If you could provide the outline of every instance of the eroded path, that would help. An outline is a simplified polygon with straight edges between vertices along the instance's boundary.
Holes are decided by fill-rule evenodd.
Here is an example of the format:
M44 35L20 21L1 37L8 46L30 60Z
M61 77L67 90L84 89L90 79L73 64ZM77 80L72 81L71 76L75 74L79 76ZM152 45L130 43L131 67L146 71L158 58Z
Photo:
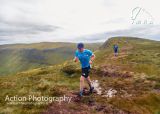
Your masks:
M156 92L156 94L160 94L159 90L155 90L153 91L154 84L156 83L156 81L151 79L148 79L147 75L143 74L144 73L139 74L134 72L122 70L120 66L116 66L112 64L104 64L96 68L95 66L92 70L92 74L100 78L98 78L92 81L92 85L93 85L95 89L93 93L92 94L88 94L88 90L86 87L84 90L84 94L83 98L78 96L78 91L67 91L66 96L72 97L72 101L69 104L64 102L64 103L59 104L55 103L51 103L47 108L48 109L41 114L141 114L141 113L149 114L151 113L147 111L142 109L142 112L137 107L132 109L132 107L130 103L134 103L133 100L139 99L143 101L144 100L140 97L143 96L147 98L144 101L150 98L150 92L152 95L151 91ZM109 60L113 60L120 59L127 57L133 47L123 47L121 53L116 57L113 56L115 55L110 55L105 59ZM119 103L124 103L123 105L125 106L125 101L128 101L127 108L118 108L122 105Z
M79 97L78 94L78 92L74 92L74 91L67 93L66 97L67 96L68 96L72 97L72 101L69 103L64 102L60 104L55 103L51 103L48 107L48 109L44 112L41 114L95 114L128 114L128 112L124 111L121 110L109 104L101 104L101 103L96 101L97 97L99 100L101 97L103 101L103 98L110 98L115 96L117 92L117 91L113 89L109 89L108 91L102 92L104 91L100 85L99 81L97 80L93 80L92 83L95 88L94 92L91 94L89 94L89 92L87 88L84 89L84 95L83 97Z

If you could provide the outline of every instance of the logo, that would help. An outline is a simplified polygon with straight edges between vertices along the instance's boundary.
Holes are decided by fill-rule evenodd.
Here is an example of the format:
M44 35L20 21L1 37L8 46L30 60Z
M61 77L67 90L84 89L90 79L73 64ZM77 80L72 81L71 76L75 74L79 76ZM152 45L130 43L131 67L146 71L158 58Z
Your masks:
M144 25L149 24L153 24L154 19L150 13L145 9L140 7L137 7L132 10L132 14L131 21L132 19L132 24L146 24Z

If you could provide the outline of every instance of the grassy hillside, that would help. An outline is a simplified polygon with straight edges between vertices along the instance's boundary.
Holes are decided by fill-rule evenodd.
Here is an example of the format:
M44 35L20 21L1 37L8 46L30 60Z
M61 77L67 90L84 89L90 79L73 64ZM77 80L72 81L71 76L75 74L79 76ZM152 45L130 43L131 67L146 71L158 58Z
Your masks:
M118 95L110 100L108 102L115 106L133 113L146 114L159 114L160 112L160 91L159 93L160 87L160 57L159 59L160 52L159 50L160 46L160 42L156 41L149 40L136 38L120 37L114 37L105 42L101 47L101 50L97 51L96 53L97 57L95 63L97 69L98 69L97 73L101 75L102 75L101 83L104 88L113 88L119 91ZM120 49L119 48L119 53L118 57L114 57L113 52L113 44L118 44ZM126 95L126 97L121 97L121 95ZM107 78L105 77L110 76Z
M49 114L71 113L78 114L76 113L84 114L82 113L91 114L101 114L105 113L110 114L160 114L160 67L160 63L159 57L160 51L158 50L160 47L160 42L142 39L122 37L112 38L103 44L99 50L95 51L96 58L92 66L91 75L91 79L99 81L99 87L95 87L95 89L99 89L100 94L85 95L84 97L80 99L76 96L79 90L79 84L80 70L79 64L74 63L71 61L67 61L62 64L52 66L48 67L44 67L23 72L19 73L15 75L8 76L4 76L0 77L0 87L1 91L0 98L0 113L11 114L40 114L38 113ZM4 100L7 95L12 96L16 95L21 96L33 95L38 96L62 96L64 95L73 97L71 103L65 103L59 104L55 102L47 104L36 105L32 104L24 104L14 105L8 104ZM112 47L113 43L117 43L120 47L119 53L118 57L114 57ZM110 97L109 91L113 91L111 90L115 91Z
M20 71L24 71L30 69L46 66L52 65L59 64L67 60L72 58L76 49L76 44L74 43L60 43L62 42L52 43L47 42L43 43L25 44L18 44L4 45L0 45L0 75L4 75L16 73ZM97 49L101 44L99 43L95 43L91 44L86 44L86 48L89 48L93 50Z
M149 40L137 38L120 37L116 38L116 37L110 39L101 46L101 50L99 51L97 51L97 55L99 55L101 56L96 58L98 59L97 61L104 64L118 65L119 67L119 64L121 68L125 70L141 73L145 73L148 75L159 75L160 73L160 57L159 59L160 52L159 50L160 46L160 42L158 41ZM118 58L114 58L113 55L113 44L118 44L120 49L120 51L119 49L120 54Z

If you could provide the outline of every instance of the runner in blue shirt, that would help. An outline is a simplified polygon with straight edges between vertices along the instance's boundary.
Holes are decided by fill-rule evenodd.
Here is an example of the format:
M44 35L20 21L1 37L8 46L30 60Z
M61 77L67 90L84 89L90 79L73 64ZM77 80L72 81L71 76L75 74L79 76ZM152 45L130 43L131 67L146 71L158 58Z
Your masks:
M118 56L118 45L116 44L115 43L113 47L114 51L114 55L117 56Z
M79 60L81 64L82 72L80 79L80 96L83 96L84 80L85 79L86 79L89 85L90 89L90 93L92 93L94 88L93 86L92 88L91 82L91 78L90 80L89 74L91 66L89 65L91 65L93 60L94 60L95 56L91 50L85 49L84 48L84 44L82 43L78 43L76 53L75 51L75 56L74 61L77 62Z

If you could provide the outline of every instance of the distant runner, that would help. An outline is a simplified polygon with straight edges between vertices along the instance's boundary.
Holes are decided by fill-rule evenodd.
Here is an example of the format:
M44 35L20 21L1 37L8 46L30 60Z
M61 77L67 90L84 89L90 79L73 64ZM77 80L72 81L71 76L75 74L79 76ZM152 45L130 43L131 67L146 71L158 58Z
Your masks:
M118 56L118 45L116 44L115 43L113 47L114 51L114 56Z
M90 93L92 93L94 89L94 88L91 84L91 80L89 76L89 72L90 72L91 65L95 57L95 56L91 50L85 49L84 48L84 44L82 43L78 43L76 53L75 51L75 56L74 61L77 62L79 60L81 64L82 69L82 73L80 79L80 91L79 95L82 96L83 96L84 80L85 79L86 79L90 88Z

